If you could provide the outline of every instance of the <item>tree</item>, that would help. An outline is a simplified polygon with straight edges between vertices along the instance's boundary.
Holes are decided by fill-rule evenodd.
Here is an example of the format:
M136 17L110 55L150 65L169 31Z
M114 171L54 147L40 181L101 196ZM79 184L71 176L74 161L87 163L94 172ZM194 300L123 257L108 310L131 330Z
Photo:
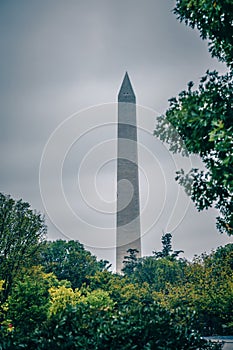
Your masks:
M195 326L203 335L224 334L231 334L233 322L232 310L233 290L233 274L231 265L233 256L233 243L220 248L208 255L204 254L195 257L192 262L187 263L184 267L184 271L183 281L177 284L171 285L166 291L162 290L158 293L154 293L154 297L164 306L170 309L181 309L184 313L189 309L194 311L196 316Z
M218 247L216 251L213 254L212 252L213 257L214 265L217 265L220 269L220 267L225 270L226 270L227 273L233 273L233 244L226 244L228 245Z
M147 283L150 287L151 291L166 291L170 289L171 285L179 285L183 283L185 262L178 260L167 258L161 258L157 259L153 256L148 256L141 259L136 267L133 275L134 281L140 284Z
M185 262L181 260L176 259L181 252L184 252L181 250L177 251L173 251L171 241L172 237L171 233L165 233L161 239L163 247L161 251L154 251L152 256L143 257L138 259L136 255L138 250L134 249L128 249L129 255L130 256L126 256L123 262L125 266L122 270L127 277L135 284L138 284L137 288L140 289L139 286L148 285L150 290L164 290L169 287L170 284L178 284L182 282L183 275L183 271Z
M80 288L83 283L89 283L89 277L94 275L98 271L103 270L108 262L106 261L97 261L96 257L92 255L89 251L85 250L84 246L77 241L72 240L68 241L60 240L52 242L45 242L44 247L41 253L41 263L46 273L52 272L56 275L59 280L67 280L71 282L72 288Z
M233 130L232 120L233 116L232 102L233 98L233 74L232 70L233 60L233 31L232 27L233 13L233 5L231 0L217 1L208 0L204 1L198 0L178 0L174 12L179 19L194 28L199 30L203 39L209 39L209 49L213 56L226 63L230 71L221 77L216 71L212 72L207 71L206 75L201 80L197 90L193 90L193 83L189 82L187 91L182 91L177 98L170 98L170 106L165 115L158 118L158 124L154 133L158 137L169 144L170 150L175 153L177 152L200 155L205 167L205 170L192 169L186 175L182 169L177 174L176 180L185 187L186 191L191 197L199 211L213 206L218 209L220 214L217 220L217 227L221 232L226 231L230 236L233 232L233 156L232 152L233 140L232 134Z
M45 237L46 229L43 216L39 213L30 209L30 205L22 200L16 201L9 196L0 193L0 279L4 280L4 285L3 298L6 299L10 292L13 282L16 277L25 266L32 266L36 261L39 249Z
M162 246L163 246L162 251L156 252L158 251L153 251L154 256L157 258L168 258L168 257L172 259L177 258L180 253L184 253L184 251L183 250L173 251L172 249L171 238L172 240L172 235L171 233L167 233L162 235L162 240L161 238Z
M197 28L200 32L202 39L209 39L209 49L213 57L217 57L221 61L225 62L232 67L233 61L233 29L232 25L233 13L233 4L231 0L218 1L208 0L177 0L174 12L182 23L183 21L192 28Z
M129 276L132 274L137 264L137 260L138 262L137 254L140 252L136 249L131 248L127 250L128 251L126 252L130 254L128 256L124 256L122 272L126 275Z

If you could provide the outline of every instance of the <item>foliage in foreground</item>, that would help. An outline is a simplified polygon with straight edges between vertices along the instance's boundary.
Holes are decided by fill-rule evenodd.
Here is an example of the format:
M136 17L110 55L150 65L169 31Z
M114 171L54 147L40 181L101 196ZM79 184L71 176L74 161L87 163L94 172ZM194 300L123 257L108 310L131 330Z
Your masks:
M45 327L39 335L42 349L54 349L59 343L60 349L120 349L181 349L195 349L198 347L201 349L210 349L204 341L190 328L191 320L189 315L186 316L185 322L185 326L178 323L176 312L172 313L153 302L133 307L125 305L119 310L115 310L111 312L101 309L91 308L78 303L75 307L67 307L63 314L49 320ZM70 339L67 341L67 334ZM53 331L48 333L52 329Z
M233 244L220 248L208 255L204 254L190 262L178 258L178 253L173 252L171 244L171 235L167 234L162 237L163 248L161 252L155 251L152 256L134 260L133 250L129 250L134 266L125 270L125 275L114 274L107 270L97 271L93 276L85 276L89 284L84 283L80 288L72 288L71 281L58 279L54 273L45 273L42 267L25 268L23 273L14 282L12 289L7 301L1 303L0 314L1 321L0 338L0 350L29 349L47 350L58 349L146 349L175 349L179 350L214 349L220 349L220 345L208 344L200 335L209 335L217 332L227 334L232 333L232 314L233 286L232 282L233 258ZM0 284L0 294L3 290L3 280ZM131 259L125 259L125 265L129 263Z
M174 12L180 21L199 30L202 39L207 39L209 43L209 50L212 56L225 63L229 70L225 75L220 75L215 71L207 71L206 75L201 78L198 88L194 91L192 81L188 85L188 90L180 92L178 96L169 100L170 106L165 115L158 118L158 124L154 134L162 140L168 143L172 152L178 152L199 155L205 166L205 170L193 169L186 173L181 169L177 174L176 178L193 200L198 210L214 207L218 210L220 214L217 218L217 228L222 232L233 234L233 148L233 110L232 106L233 96L233 29L232 25L233 17L233 4L231 0L218 1L206 0L177 0Z
M155 302L146 302L133 306L124 305L119 309L111 309L94 306L96 305L79 302L73 306L69 303L62 311L52 315L36 329L30 331L23 337L13 331L3 338L2 349L17 349L21 348L28 349L48 350L59 349L94 349L98 350L123 349L121 350L132 349L144 350L153 349L175 349L179 350L196 349L215 349L218 348L201 339L197 332L192 329L192 314L187 312L186 315L182 315L183 323L180 322L179 308L172 312Z
M97 349L165 349L217 349L221 346L210 344L201 338L202 332L206 335L216 332L223 333L223 326L226 334L232 330L232 319L231 314L233 297L232 292L233 245L227 245L210 254L195 258L192 263L178 258L181 251L172 251L171 234L162 235L162 250L153 252L153 256L136 259L134 250L129 250L129 257L125 257L125 275L113 274L105 268L107 262L99 262L78 242L73 241L67 242L63 241L47 242L39 252L41 266L22 265L20 274L15 275L7 300L4 293L5 284L3 280L0 281L0 350L29 349ZM12 245L14 242L14 235L9 235ZM76 282L80 287L74 288Z
M125 273L130 282L140 291L139 285L144 289L143 294L152 295L153 299L156 300L170 310L181 309L185 314L187 309L192 310L195 314L194 328L200 331L203 335L224 334L233 334L233 316L232 312L233 306L233 244L228 244L224 247L220 247L214 252L208 255L204 254L195 257L192 262L180 259L172 253L171 242L171 234L165 234L162 238L162 242L163 248L161 252L156 252L151 256L144 257L136 260L132 258L132 253L125 261L126 268L131 266L131 269L125 269Z

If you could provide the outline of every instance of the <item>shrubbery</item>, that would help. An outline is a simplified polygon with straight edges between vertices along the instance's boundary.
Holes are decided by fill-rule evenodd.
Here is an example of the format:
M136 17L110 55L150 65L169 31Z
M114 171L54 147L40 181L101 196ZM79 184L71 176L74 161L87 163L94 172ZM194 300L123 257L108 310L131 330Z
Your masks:
M190 262L178 258L180 251L173 252L171 242L171 233L162 236L162 252L153 252L152 256L139 259L135 258L134 250L129 250L129 256L125 258L124 275L115 274L106 269L107 261L99 261L77 241L65 241L45 242L42 237L45 227L40 215L32 211L27 203L17 202L2 194L0 251L0 350L28 349L62 349L136 349L141 350L158 349L212 349L218 347L205 342L200 336L218 332L227 334L232 331L232 315L233 285L232 278L233 256L233 245L229 244L208 255L204 254ZM33 240L25 246L25 233L19 234L20 222L25 224L28 230L34 222ZM15 250L20 246L22 266ZM6 266L16 266L14 271L6 270ZM30 255L30 251L35 253L40 265L36 265L35 255ZM17 257L17 266L14 265L13 257ZM11 248L6 255L7 246ZM5 275L8 282L4 281Z
M125 275L114 274L104 268L100 269L96 260L97 268L95 273L89 276L81 275L85 282L78 288L72 288L71 281L58 279L54 273L45 273L42 266L24 267L21 274L13 281L12 288L6 301L3 296L4 281L0 283L2 298L0 314L1 321L0 338L0 350L29 349L47 350L58 349L123 349L136 349L141 350L158 349L186 349L218 349L219 345L208 344L201 336L218 332L226 334L232 332L232 289L233 245L229 244L225 247L221 247L209 255L204 254L190 262L180 259L169 251L165 256L157 252L150 257L139 259L133 259L134 263ZM58 256L53 258L58 262L62 245L60 240ZM81 249L81 262L84 256L91 256ZM74 266L70 265L72 276L76 276ZM63 249L67 249L67 243L63 241ZM129 263L130 259L125 258L125 264ZM77 253L76 257L78 266L79 257ZM73 242L72 246L80 244ZM90 261L96 261L94 256ZM57 245L57 241L51 244Z

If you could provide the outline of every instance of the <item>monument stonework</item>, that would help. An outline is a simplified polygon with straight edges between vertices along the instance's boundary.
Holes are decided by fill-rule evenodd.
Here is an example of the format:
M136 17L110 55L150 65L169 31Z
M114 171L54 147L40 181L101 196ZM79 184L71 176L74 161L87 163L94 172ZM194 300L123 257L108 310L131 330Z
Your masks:
M120 273L123 265L124 256L128 255L127 250L130 248L139 250L138 256L141 256L141 240L140 217L139 183L138 160L137 135L136 108L136 98L128 75L126 71L118 96L118 133L117 166L117 222L116 245L116 271Z

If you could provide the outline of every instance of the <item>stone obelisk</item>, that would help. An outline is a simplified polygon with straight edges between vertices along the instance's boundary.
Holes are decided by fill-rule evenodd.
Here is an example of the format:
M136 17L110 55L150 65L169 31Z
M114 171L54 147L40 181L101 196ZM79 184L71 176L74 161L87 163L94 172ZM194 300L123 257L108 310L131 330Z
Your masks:
M117 177L117 217L116 250L116 271L120 273L123 265L124 256L128 255L127 250L130 248L139 250L138 256L141 256L140 220L139 182L138 165L137 133L136 114L136 98L128 75L126 71L118 96L118 132Z

